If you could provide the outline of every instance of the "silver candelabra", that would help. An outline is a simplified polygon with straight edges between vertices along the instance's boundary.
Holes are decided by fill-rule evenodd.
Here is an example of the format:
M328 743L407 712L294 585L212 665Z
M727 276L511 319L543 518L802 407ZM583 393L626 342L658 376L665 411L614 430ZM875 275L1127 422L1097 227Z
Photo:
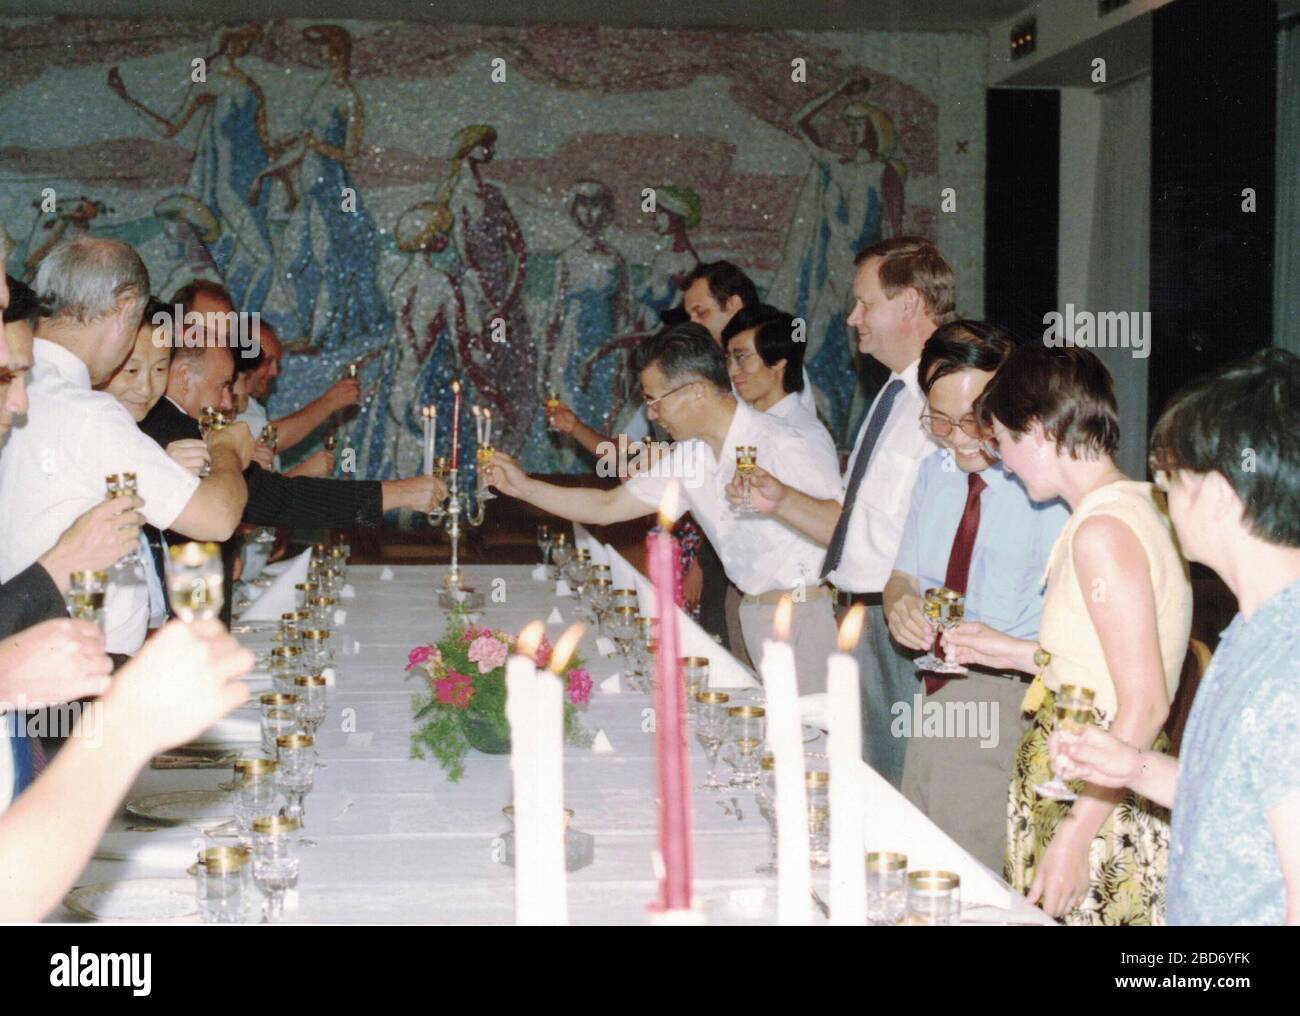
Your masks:
M477 453L479 479L472 496L460 489L460 468L449 468L446 472L448 492L446 499L429 514L430 525L441 525L448 533L451 546L450 568L443 581L439 596L439 605L445 609L456 608L466 610L476 609L484 604L486 598L471 587L464 586L459 563L459 545L462 529L462 515L467 526L478 528L485 520L486 502L496 497L482 480L482 469L491 461L492 448L479 448Z

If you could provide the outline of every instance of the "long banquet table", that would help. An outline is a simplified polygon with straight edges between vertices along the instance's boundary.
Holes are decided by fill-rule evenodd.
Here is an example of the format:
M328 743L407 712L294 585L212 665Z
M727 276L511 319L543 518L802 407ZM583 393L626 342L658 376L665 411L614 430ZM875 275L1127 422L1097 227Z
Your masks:
M410 759L411 696L423 687L403 672L409 648L441 637L446 622L433 591L446 568L404 566L394 568L352 567L347 575L357 597L340 602L348 617L335 634L336 676L326 721L316 739L324 765L306 802L306 833L315 845L303 846L296 904L286 915L287 921L313 923L513 923L513 870L498 862L501 834L509 827L500 809L512 800L509 757L469 752L462 781L449 784L435 762ZM601 657L589 630L580 647L595 683L583 723L591 731L604 730L614 751L604 754L566 745L565 799L575 812L572 825L595 836L595 863L567 876L572 923L637 924L647 922L647 903L658 895L651 854L657 844L651 699L639 693L603 694L598 685L620 666L616 657ZM767 856L767 830L750 792L694 797L695 886L710 924L773 922L775 918L775 879L754 873ZM468 584L490 594L496 579L505 602L488 602L482 623L517 633L530 620L546 619L557 606L566 624L573 620L574 600L555 597L552 585L533 580L530 567L472 566L465 569ZM176 790L215 788L230 778L229 770L144 770L127 798ZM91 860L78 885L141 877L184 877L181 869L129 857L125 860ZM127 832L135 822L122 811L109 828L115 840L177 835L173 831ZM1040 911L1015 901L1008 921L1044 921ZM262 652L271 644L268 631L239 637ZM693 745L692 778L703 779L704 755ZM546 630L553 641L564 626L551 622ZM62 908L50 920L77 920ZM255 718L251 705L235 715ZM809 749L825 751L825 739Z

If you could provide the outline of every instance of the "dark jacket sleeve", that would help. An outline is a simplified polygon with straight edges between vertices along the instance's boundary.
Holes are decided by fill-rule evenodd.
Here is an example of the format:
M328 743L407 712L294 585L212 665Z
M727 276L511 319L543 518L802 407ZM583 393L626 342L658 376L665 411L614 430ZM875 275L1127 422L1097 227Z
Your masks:
M382 489L379 481L353 481L321 478L289 477L263 469L255 463L243 473L249 490L242 522L264 526L299 527L376 527L382 525Z
M64 600L54 581L42 565L35 563L9 581L0 586L0 638L5 638L43 621L68 616Z

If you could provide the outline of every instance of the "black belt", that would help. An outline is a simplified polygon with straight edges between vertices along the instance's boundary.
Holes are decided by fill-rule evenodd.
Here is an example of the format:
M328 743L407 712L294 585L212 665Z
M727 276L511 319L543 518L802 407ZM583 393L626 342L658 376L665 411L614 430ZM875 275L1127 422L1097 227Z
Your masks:
M835 604L837 608L846 608L853 605L876 606L883 607L883 594L878 592L870 593L857 593L844 590L836 590Z

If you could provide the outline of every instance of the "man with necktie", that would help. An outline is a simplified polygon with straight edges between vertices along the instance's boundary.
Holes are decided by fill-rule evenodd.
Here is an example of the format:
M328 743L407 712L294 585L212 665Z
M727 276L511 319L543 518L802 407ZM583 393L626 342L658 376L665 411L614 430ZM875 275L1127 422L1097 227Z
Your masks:
M822 573L839 591L839 606L866 605L867 622L855 651L862 685L864 755L867 761L896 787L901 785L907 740L891 733L891 719L895 702L910 702L917 683L910 656L892 639L883 611L883 592L897 552L919 463L936 445L919 421L926 404L916 374L924 344L939 326L954 317L955 285L952 269L931 241L919 236L901 236L874 244L856 254L852 309L847 320L857 333L859 351L882 362L892 372L867 413L842 482L843 500L817 498L760 470L751 479L751 501L758 510L767 512L828 547ZM738 500L739 489L731 488L728 494Z
M1009 338L998 327L981 321L957 321L941 326L924 346L917 375L929 406L921 420L942 447L921 462L898 554L884 592L885 612L894 640L908 649L922 651L933 648L936 631L924 616L923 590L942 586L964 594L964 617L1036 641L1043 600L1043 577L1054 544L1070 513L1061 501L1033 503L1017 479L984 454L973 406L1012 348ZM1019 709L1030 675L972 666L966 675L917 674L911 701L892 718L896 731L910 737L901 787L905 795L956 841L996 872L1002 871L1006 836L1006 800L1015 751L1026 726ZM941 736L914 736L933 733L929 715L946 717Z

